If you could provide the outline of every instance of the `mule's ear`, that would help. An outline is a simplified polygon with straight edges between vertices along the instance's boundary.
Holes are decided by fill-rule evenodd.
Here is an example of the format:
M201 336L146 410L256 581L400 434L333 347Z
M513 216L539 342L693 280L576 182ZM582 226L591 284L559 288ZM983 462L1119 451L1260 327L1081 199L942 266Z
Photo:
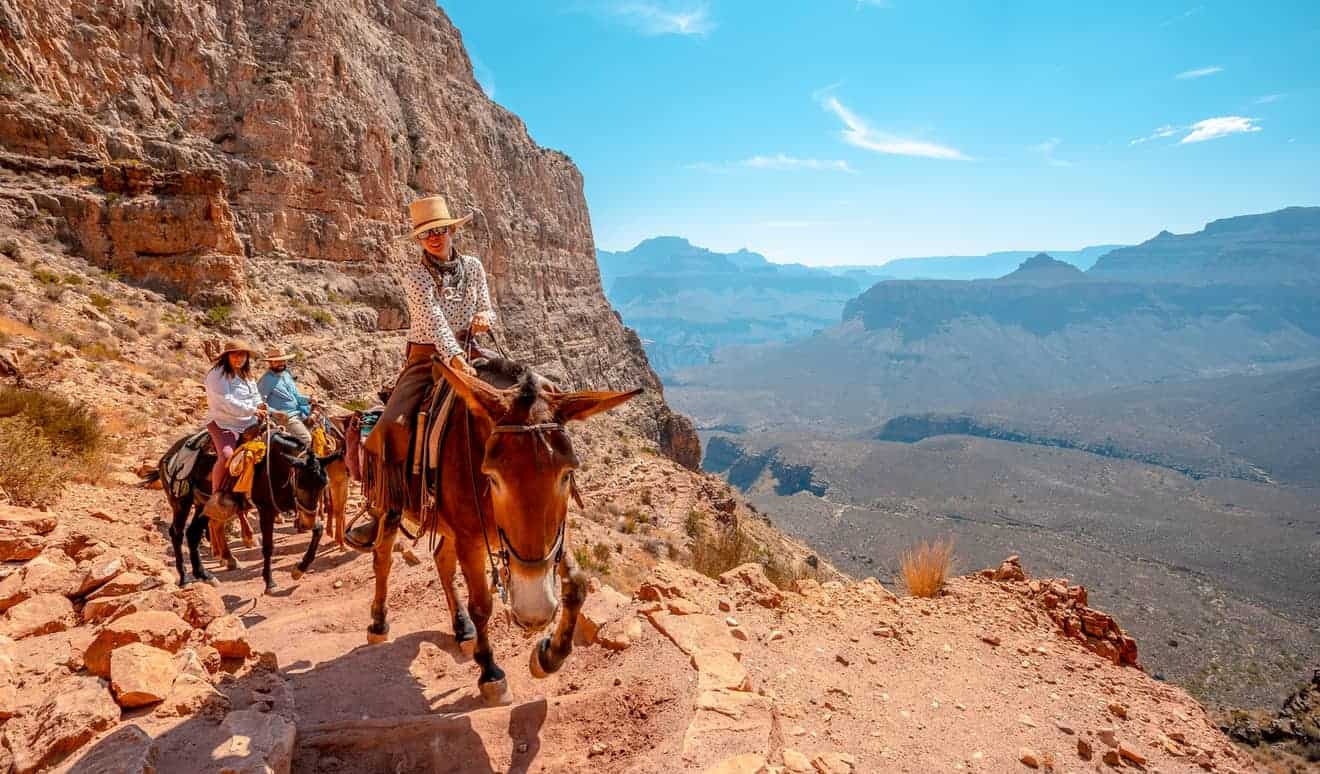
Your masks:
M296 468L303 468L307 466L308 462L303 458L282 452L280 452L282 457L292 466Z
M580 391L558 394L551 398L556 418L562 423L586 419L597 414L613 409L642 393L642 387L628 392L598 391Z
M506 394L477 377L452 369L439 356L431 356L433 371L438 371L465 403L471 411L492 420L507 413L511 402Z

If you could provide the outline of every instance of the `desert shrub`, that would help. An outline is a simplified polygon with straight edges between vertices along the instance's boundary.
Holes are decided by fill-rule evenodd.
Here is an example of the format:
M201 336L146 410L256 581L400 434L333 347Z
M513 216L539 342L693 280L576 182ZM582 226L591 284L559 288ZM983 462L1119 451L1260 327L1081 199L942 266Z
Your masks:
M76 286L83 284L84 280L82 276L77 274L70 273L65 275L62 280L65 285Z
M764 552L751 536L737 525L727 527L723 526L709 531L703 529L693 540L691 547L693 569L710 577L714 578L735 567L750 562L761 562Z
M46 505L57 500L67 482L78 476L93 478L106 470L108 458L108 440L99 420L89 408L49 392L0 386L0 487L19 505Z
M31 270L31 275L35 281L43 285L59 285L60 279L58 274L44 267L37 266Z
M57 302L61 300L65 292L65 288L59 285L53 284L45 285L43 293L46 299L53 302Z
M126 341L136 341L142 336L135 327L130 324L122 323L114 323L112 326L113 333L118 339Z
M696 539L703 532L703 519L700 511L693 509L686 515L684 523L684 532L690 538Z
M205 315L204 324L213 327L217 327L222 326L228 323L232 317L232 308L227 305L217 305L207 309Z
M115 342L111 341L98 339L84 343L77 348L84 358L95 361L108 361L120 359L121 353Z
M104 312L111 308L113 301L108 297L99 293L92 293L89 297L90 304L99 311Z
M604 543L597 543L591 547L580 545L574 548L574 556L580 568L600 574L608 574L610 570L610 547Z
M910 595L918 597L932 597L938 594L949 576L954 556L954 546L951 538L932 541L923 541L915 547L904 552L900 558L900 572Z
M619 531L625 534L635 534L638 530L638 519L635 512L629 512L619 521Z
M364 399L358 398L357 399L349 400L342 404L345 408L351 411L364 411L371 407L370 402Z

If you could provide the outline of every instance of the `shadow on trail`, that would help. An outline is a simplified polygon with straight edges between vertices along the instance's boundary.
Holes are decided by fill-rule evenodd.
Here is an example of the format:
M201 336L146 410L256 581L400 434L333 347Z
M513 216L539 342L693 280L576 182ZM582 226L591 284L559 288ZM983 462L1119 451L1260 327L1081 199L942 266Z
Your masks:
M432 630L412 633L381 645L364 645L322 663L295 662L273 672L269 662L225 663L237 673L221 674L216 688L228 698L230 712L249 710L270 730L287 732L295 721L297 730L290 771L300 774L383 771L482 774L529 771L542 750L541 734L551 710L543 697L509 707L485 709L471 684L470 665L450 635ZM90 747L68 771L83 774L108 770L105 763L123 760L124 749L147 743L134 725L154 735L159 771L217 772L228 769L247 770L239 752L247 745L262 747L261 732L233 743L222 723L226 710L219 707L178 720L175 726L161 730L162 720L150 716L151 709L125 716L125 724ZM451 671L452 680L436 681Z

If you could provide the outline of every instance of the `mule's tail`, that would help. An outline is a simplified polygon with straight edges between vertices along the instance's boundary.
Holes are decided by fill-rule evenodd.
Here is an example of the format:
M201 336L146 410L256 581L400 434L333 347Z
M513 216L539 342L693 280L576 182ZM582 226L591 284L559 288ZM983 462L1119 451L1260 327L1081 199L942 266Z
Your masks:
M159 469L155 469L141 477L137 485L140 488L152 488L153 483L154 484L161 481L161 475Z

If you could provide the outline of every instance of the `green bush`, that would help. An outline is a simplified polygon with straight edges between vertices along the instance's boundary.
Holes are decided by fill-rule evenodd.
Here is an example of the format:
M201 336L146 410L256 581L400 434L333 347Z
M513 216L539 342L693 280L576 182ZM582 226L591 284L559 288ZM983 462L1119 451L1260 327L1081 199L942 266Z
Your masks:
M98 293L92 293L89 297L90 303L97 309L102 312L107 311L113 305L113 301L108 297Z
M232 308L227 305L217 305L206 310L204 324L213 327L218 327L226 324L232 319Z

